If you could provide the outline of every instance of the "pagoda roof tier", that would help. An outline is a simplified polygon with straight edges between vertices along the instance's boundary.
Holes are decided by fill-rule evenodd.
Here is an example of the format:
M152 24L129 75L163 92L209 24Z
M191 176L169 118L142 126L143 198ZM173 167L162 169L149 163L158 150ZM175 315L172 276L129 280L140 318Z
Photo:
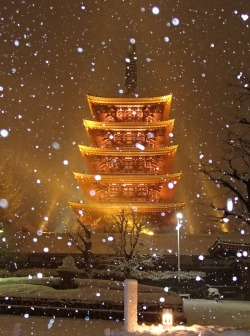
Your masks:
M151 203L147 202L143 203L141 202L130 204L124 202L114 203L104 203L106 202L98 203L83 203L69 202L71 207L78 215L80 210L84 213L88 212L89 213L97 213L102 214L109 213L113 214L117 212L117 213L121 211L121 209L135 211L141 213L159 213L164 212L162 213L169 212L178 211L184 208L185 203Z
M181 175L181 173L168 174L162 175L153 175L155 174L149 175L142 174L134 175L130 174L126 175L117 175L113 174L107 175L104 174L102 175L84 174L75 172L74 175L78 182L85 181L89 183L90 182L95 182L114 183L118 184L131 183L156 183L165 182L176 181L180 179Z
M168 117L170 110L172 98L172 95L161 96L157 97L138 98L124 97L113 98L90 96L92 95L87 95L87 98L91 113L93 117L100 121L100 117L101 119L103 118L99 116L102 114L111 114L117 110L126 108L130 109L134 109L138 108L138 110L147 108L151 109L151 112L154 111L161 115L160 119L165 121ZM131 117L131 121L136 121L136 115L135 118Z
M99 202L106 201L113 203L114 202L147 202L154 202L158 203L163 202L172 202L175 194L176 187L180 178L181 174L157 175L150 175L146 174L136 175L129 174L125 175L88 175L75 173L75 177L85 194L86 198L94 202L99 201Z
M137 148L125 148L125 147L121 149L105 148L99 148L80 145L79 144L79 148L82 155L106 156L111 156L120 157L118 156L136 157L149 156L170 155L174 156L176 152L178 147L177 145L164 147L156 148L146 148L143 150L141 150Z
M84 120L84 125L86 129L86 130L91 129L105 130L126 131L135 131L133 130L144 131L155 130L165 128L167 127L170 128L170 132L173 128L174 123L174 119L171 119L166 121L148 122L136 122L132 123L128 122L107 122L105 123L96 121Z

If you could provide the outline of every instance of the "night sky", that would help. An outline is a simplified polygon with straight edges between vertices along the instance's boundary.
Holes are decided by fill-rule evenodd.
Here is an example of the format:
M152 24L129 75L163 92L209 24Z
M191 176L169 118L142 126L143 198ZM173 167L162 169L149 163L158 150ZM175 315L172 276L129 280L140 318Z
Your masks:
M1 158L10 157L9 162L17 182L23 189L23 208L27 215L27 224L36 229L63 231L73 216L67 201L77 201L84 198L74 179L73 171L83 172L85 168L77 144L89 144L82 122L82 118L91 118L85 94L114 97L119 96L119 90L124 89L125 59L130 39L135 38L137 49L138 84L137 91L140 97L174 94L170 118L175 118L174 143L179 145L173 172L183 171L183 176L178 186L177 201L186 201L185 218L185 232L206 233L219 229L204 216L208 209L201 207L199 202L206 202L215 192L196 172L200 155L204 155L205 160L219 160L222 149L223 128L238 110L233 91L228 84L235 81L240 71L246 71L249 66L250 34L249 0L242 1L222 0L189 0L185 1L157 0L153 1L139 0L59 0L20 1L1 0L0 13L1 19L0 34L1 40L0 113L0 144Z

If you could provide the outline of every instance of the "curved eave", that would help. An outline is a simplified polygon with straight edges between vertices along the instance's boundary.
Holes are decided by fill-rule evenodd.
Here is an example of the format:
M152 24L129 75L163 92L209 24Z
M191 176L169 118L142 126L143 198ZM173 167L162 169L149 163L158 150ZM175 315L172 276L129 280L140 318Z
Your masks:
M155 148L145 148L144 150L140 150L136 148L123 148L118 150L114 149L110 149L91 147L80 145L79 144L79 148L82 155L89 155L110 156L155 156L169 154L174 154L177 150L178 146L177 145L165 147Z
M83 203L85 204L70 202L69 203L72 209L77 212L81 210L83 211L95 213L99 212L100 213L105 213L117 211L121 211L121 209L127 210L131 210L143 213L150 213L169 212L179 210L184 208L185 203L156 203L152 204L148 203L139 203L133 202L133 204L125 203L126 202L111 204L113 203Z
M106 97L101 97L89 95L87 95L87 99L89 104L93 104L91 103L105 105L115 104L119 105L124 104L124 105L131 104L135 105L138 104L142 104L163 103L170 103L172 99L172 95L170 94L171 95L167 95L155 97L140 97L136 98L132 97L112 97L114 98Z
M170 127L172 128L174 124L174 119L170 119L172 120L153 122L147 122L149 123L144 122L126 123L122 122L120 123L116 122L112 123L106 123L88 120L83 120L84 125L86 129L107 130L126 131L137 130L141 131L154 130L161 129L166 127Z
M164 175L129 175L131 174L125 175L96 175L77 173L75 171L74 175L77 181L79 182L83 182L92 183L90 182L99 183L114 183L118 184L131 183L158 183L163 182L177 181L181 178L181 173L170 174ZM96 176L98 176L98 179L96 179Z
M89 95L87 95L87 99L91 113L95 118L95 114L92 107L93 104L98 105L98 104L103 105L129 105L136 106L141 105L160 104L160 103L165 105L163 113L164 119L167 119L171 106L172 99L172 95L170 94L171 95L167 95L155 97L151 97L141 98L142 97L134 98L128 97L120 98L122 97L114 98L104 97L100 97Z

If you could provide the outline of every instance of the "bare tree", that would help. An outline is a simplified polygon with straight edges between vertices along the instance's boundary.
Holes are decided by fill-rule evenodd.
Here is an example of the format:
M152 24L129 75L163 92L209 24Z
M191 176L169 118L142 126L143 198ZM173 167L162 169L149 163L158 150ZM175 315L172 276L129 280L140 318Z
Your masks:
M83 256L85 267L86 274L88 278L92 277L93 262L92 247L92 230L97 227L100 220L101 219L95 220L92 226L91 226L85 223L78 217L77 217L75 221L71 224L69 229L68 232L69 235L72 240L73 245L78 249Z
M0 239L0 252L3 253L10 251L14 249L18 249L18 247L21 242L22 232L24 229L24 225L25 217L22 206L22 193L21 189L15 182L12 171L9 167L9 163L8 159L3 160L5 161L0 162Z
M250 126L250 118L239 112L235 116L233 121L225 127L225 140L224 153L221 162L217 163L213 162L207 164L203 158L200 164L200 171L206 175L210 181L214 182L219 189L219 193L214 198L210 205L216 210L219 210L220 215L215 217L226 222L232 217L250 226ZM232 86L237 87L236 98L241 104L241 110L242 108L242 103L250 99L250 79L241 73L239 78L240 84L232 84Z
M143 249L146 250L147 246L144 236L149 230L149 225L145 217L132 210L130 211L121 210L121 212L111 216L110 223L106 228L108 233L108 241L112 250L115 252L115 256L112 260L112 264L110 265L115 271L123 273L124 278L130 278L135 270L141 269L143 266L151 264L152 265L153 256L143 254Z
M232 86L236 91L235 96L236 100L240 102L240 104L241 104L247 100L249 100L250 98L250 79L247 73L241 72L240 72L237 77L237 83L230 83L229 86Z

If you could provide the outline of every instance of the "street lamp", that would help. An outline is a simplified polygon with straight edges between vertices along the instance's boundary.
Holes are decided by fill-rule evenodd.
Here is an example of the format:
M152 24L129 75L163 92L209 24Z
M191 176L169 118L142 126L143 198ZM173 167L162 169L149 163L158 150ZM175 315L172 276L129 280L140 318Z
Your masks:
M183 219L182 213L178 212L176 215L177 220L177 224L176 228L177 232L177 250L178 266L178 280L180 283L180 269L181 271L180 264L180 237L179 232L182 225L182 217Z

